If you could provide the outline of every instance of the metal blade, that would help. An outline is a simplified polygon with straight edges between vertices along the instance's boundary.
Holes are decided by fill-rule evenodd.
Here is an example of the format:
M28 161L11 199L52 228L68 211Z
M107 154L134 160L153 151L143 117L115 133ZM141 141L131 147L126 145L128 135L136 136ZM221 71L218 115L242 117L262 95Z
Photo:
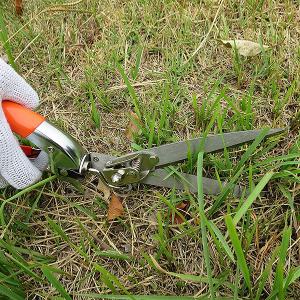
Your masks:
M152 148L147 150L159 157L159 162L156 168L159 168L185 160L189 153L196 154L199 152L201 142L204 142L204 152L214 152L222 150L226 147L230 147L240 145L254 140L260 134L262 130L252 130L250 131L242 131L208 136L205 138L198 138L186 141L168 144ZM197 193L197 177L186 173L181 173L180 178L177 176L169 176L169 172L163 169L156 169L149 174L141 183L163 187L174 188L182 190L188 188L192 192ZM90 165L89 170L100 175L108 162L117 158L109 155L96 153L90 153ZM214 195L219 194L226 183L222 183L221 187L219 181L203 177L203 190L205 194L210 194ZM271 129L266 135L266 137L279 133L285 130L283 127L279 129ZM234 194L237 196L241 195L242 189L238 186L234 186ZM182 178L184 178L185 183L183 183Z
M113 156L99 153L92 152L91 154L90 152L90 165L91 163L90 169L94 169L100 172L104 171L103 170L106 166L107 162L117 158Z
M163 169L156 169L149 174L141 183L160 187L174 188L180 190L188 190L193 193L197 193L197 176L185 173L179 172L180 176L172 175L170 177L170 171ZM219 182L216 180L204 177L203 178L203 190L204 194L215 195L219 194L226 183L223 182L221 187ZM91 153L91 168L97 170L101 172L105 166L106 162L113 160L115 157L103 154L95 153ZM241 186L235 185L234 188L233 194L238 197L241 195L243 190ZM180 177L184 178L183 181Z
M159 162L157 167L161 167L180 162L187 159L188 153L197 154L200 150L200 146L204 139L204 152L208 153L215 152L222 150L225 148L236 146L249 142L253 141L263 130L250 130L248 131L242 131L213 135L209 135L205 138L201 137L184 141L167 144L149 149L148 150L152 152L159 157ZM270 129L266 136L267 137L284 131L284 128L277 129Z
M180 176L184 178L184 180L180 179L180 177L175 175L171 175L167 170L161 169L157 169L149 174L141 183L151 185L162 187L173 188L180 190L188 190L193 193L198 193L197 186L197 176L185 173L180 172ZM203 194L216 195L220 194L221 190L226 186L226 182L222 182L222 186L220 186L220 183L216 180L204 177L203 178ZM241 196L243 189L241 186L235 185L234 187L233 194L237 197Z

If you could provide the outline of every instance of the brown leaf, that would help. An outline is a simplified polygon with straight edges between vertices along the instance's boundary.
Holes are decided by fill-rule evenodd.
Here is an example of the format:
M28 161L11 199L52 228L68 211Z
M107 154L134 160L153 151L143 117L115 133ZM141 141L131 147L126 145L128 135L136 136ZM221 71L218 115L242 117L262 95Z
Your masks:
M189 206L189 203L185 201L182 202L176 205L176 209L174 217L173 216L171 213L170 218L170 219L173 224L178 225L183 223L188 215L187 210Z
M16 0L15 3L15 7L17 15L20 15L18 16L22 15L23 11L23 1L21 0Z
M262 47L266 50L267 48L268 50L269 46L263 45L261 46L259 43L254 42L246 40L221 40L222 43L226 46L231 48L235 48L236 47L238 53L243 56L248 57L257 55L262 52Z
M112 194L111 200L109 204L108 211L107 219L110 221L111 221L123 215L124 209L122 204L121 199L120 197L114 194Z
M99 179L99 184L98 182L97 188L99 191L103 193L104 197L103 197L105 201L108 201L109 197L110 199L111 192L110 188Z
M130 120L127 126L125 133L126 137L130 140L132 140L134 135L139 133L140 130L137 124L137 123L141 124L141 120L139 118L137 114L131 111L130 114Z

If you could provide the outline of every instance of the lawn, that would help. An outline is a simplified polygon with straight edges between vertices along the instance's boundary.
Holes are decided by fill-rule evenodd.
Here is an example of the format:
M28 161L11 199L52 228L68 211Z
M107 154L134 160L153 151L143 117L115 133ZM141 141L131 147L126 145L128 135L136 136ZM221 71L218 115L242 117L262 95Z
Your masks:
M79 182L45 172L41 182L22 191L6 188L0 194L0 299L253 299L300 299L300 240L299 217L300 181L299 172L300 138L299 134L300 122L300 18L299 1L231 0L211 1L147 1L143 0L121 1L80 0L72 2L48 0L23 0L23 15L16 14L14 1L0 1L0 51L38 92L41 102L38 111L78 140L89 151L118 155L134 150L200 136L204 133L216 133L263 128L289 127L285 133L264 140L261 144L230 149L218 154L205 154L180 166L180 170L197 174L200 182L203 176L241 183L250 187L250 195L237 198L227 189L218 196L197 195L144 186L136 187L123 198L124 214L110 222L107 213L110 199L103 194L96 177L90 176ZM236 45L227 48L221 40L249 40L259 44L259 54L250 57L241 55ZM139 129L128 130L135 118Z

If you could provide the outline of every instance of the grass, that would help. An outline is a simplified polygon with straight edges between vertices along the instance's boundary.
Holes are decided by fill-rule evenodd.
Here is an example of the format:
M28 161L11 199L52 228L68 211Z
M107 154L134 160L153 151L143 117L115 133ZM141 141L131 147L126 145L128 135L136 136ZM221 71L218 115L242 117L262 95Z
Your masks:
M291 126L290 130L280 136L262 140L266 131L251 144L217 154L202 154L199 158L191 153L186 163L171 170L198 173L199 182L206 176L229 181L228 185L219 196L198 195L145 187L132 191L125 199L126 214L118 220L108 224L106 214L107 202L97 190L95 178L87 178L80 183L47 174L41 182L22 191L7 188L1 191L0 291L0 299L259 299L296 299L300 298L299 239L299 157L300 151L299 120L300 54L297 17L298 7L295 1L284 2L247 0L240 4L236 1L141 1L117 2L89 0L76 1L71 5L61 0L24 1L24 14L19 18L14 12L14 1L2 1L0 5L0 49L10 62L36 89L42 101L38 111L78 139L87 149L114 155L206 134L258 128ZM218 40L234 38L251 40L271 48L254 57L241 57L236 50L223 47ZM126 129L133 112L139 117L137 133L131 141L126 136ZM250 187L239 199L232 196L232 188L238 181ZM184 213L175 207L183 201L190 203ZM175 214L183 219L182 224L173 224Z
M207 238L207 229L206 225L207 221L205 214L205 210L203 190L203 158L204 152L200 151L198 155L197 169L197 173L198 197L199 212L201 231L201 237L203 248L203 253L206 267L206 271L208 275L209 281L209 290L210 296L213 300L215 298L215 294L212 274L212 270L211 266L209 248Z

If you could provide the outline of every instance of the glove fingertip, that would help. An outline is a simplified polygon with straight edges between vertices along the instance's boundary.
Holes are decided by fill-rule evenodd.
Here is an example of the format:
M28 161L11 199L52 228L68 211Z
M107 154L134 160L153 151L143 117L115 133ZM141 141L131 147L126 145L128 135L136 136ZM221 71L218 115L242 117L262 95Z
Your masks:
M39 97L36 91L28 84L28 90L23 95L23 99L27 101L28 104L27 104L29 108L36 108L38 106L39 102Z
M14 172L11 169L9 173L5 171L1 173L1 174L6 181L12 186L17 189L23 189L37 182L41 178L42 174L42 172L32 165L30 169L31 170L26 169L18 170L18 172Z
M7 64L0 58L0 87L2 99L14 101L27 107L33 109L37 107L39 103L39 98L36 92L26 80L15 71L11 66Z

